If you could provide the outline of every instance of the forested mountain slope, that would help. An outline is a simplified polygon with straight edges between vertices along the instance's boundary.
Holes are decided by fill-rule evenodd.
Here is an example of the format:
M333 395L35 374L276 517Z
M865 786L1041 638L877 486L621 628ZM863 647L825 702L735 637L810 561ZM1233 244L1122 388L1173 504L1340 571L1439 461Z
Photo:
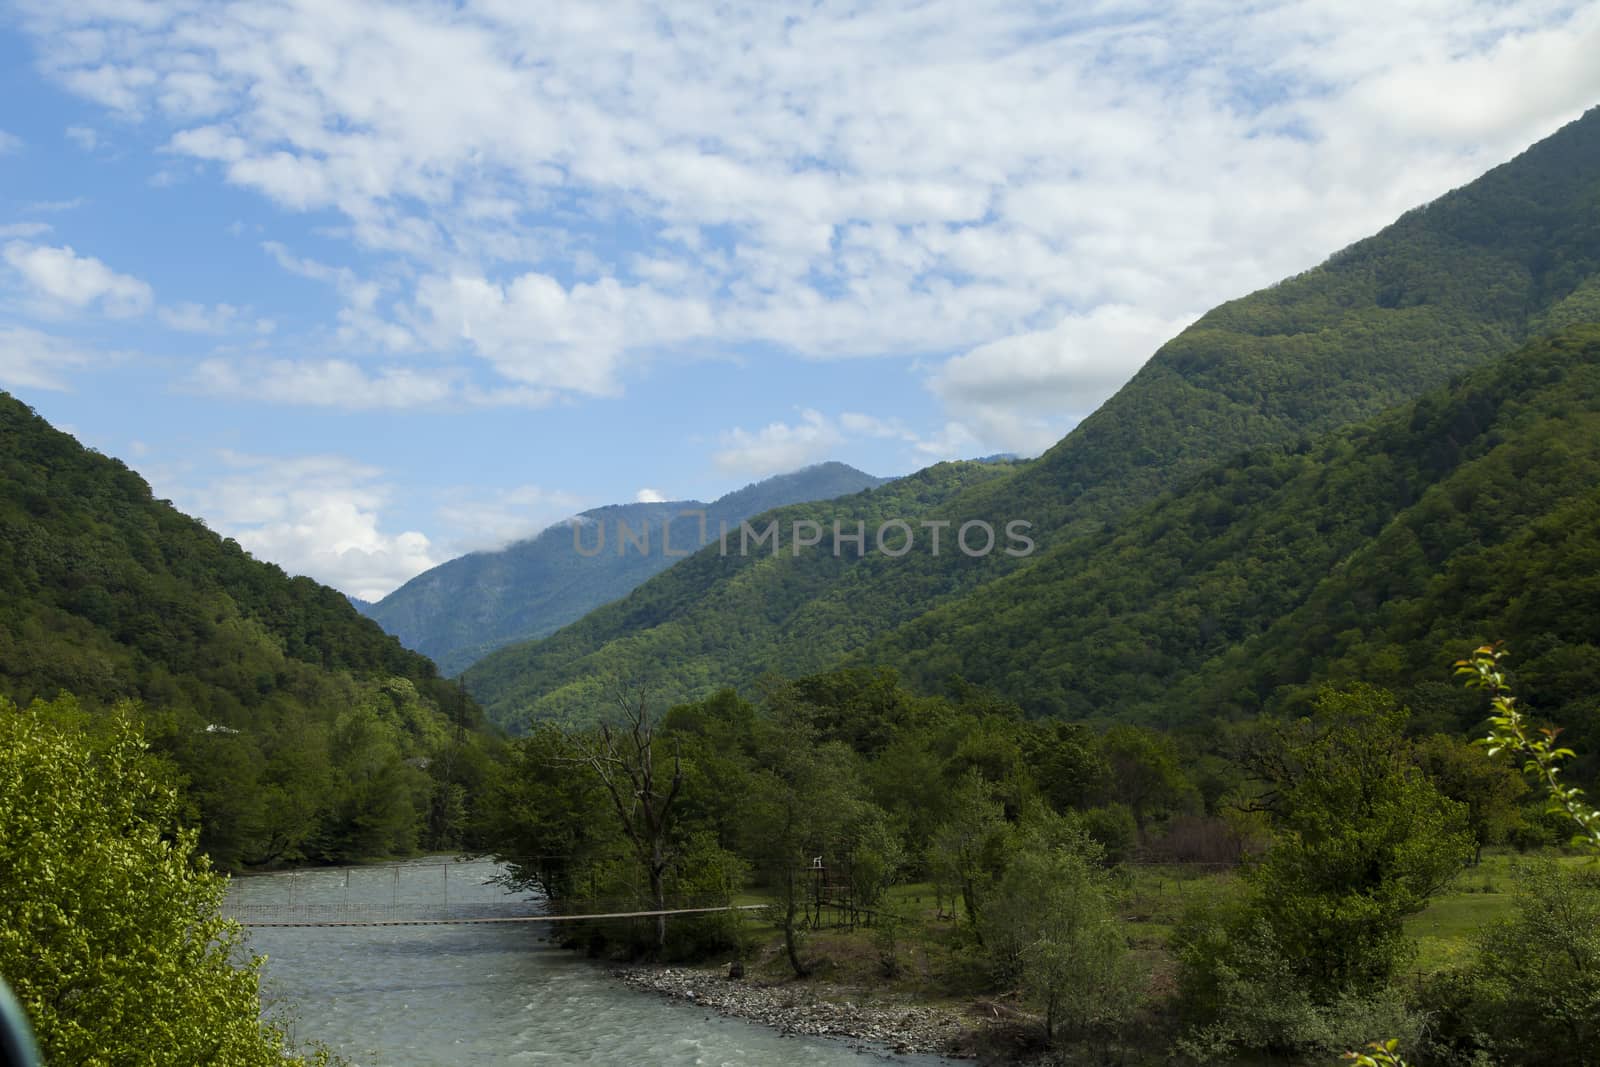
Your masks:
M1600 613L1600 324L1569 328L1370 422L1332 433L1311 446L1261 447L1199 477L1118 525L1051 548L1031 568L927 614L867 647L858 659L894 666L930 686L954 674L1002 692L1037 714L1179 723L1248 714L1292 698L1307 682L1365 680L1395 688L1445 728L1457 712L1476 720L1482 703L1449 682L1446 664L1484 640L1505 638L1515 652L1523 688L1541 710L1600 741Z
M1207 469L1253 447L1296 443L1406 402L1556 326L1600 318L1600 108L1517 157L1293 279L1214 309L1163 347L1125 387L1040 459L940 497L903 519L1030 521L1041 550L1093 533ZM834 559L824 549L762 566L679 566L635 591L642 603L678 605L676 615L613 604L540 644L503 649L464 677L496 721L579 714L595 676L660 672L671 696L687 695L716 684L750 684L755 669L809 670L856 650L924 613L1018 570L1025 574L1049 553L975 561L952 553ZM761 587L760 600L782 607L743 619L721 610L732 582ZM883 513L874 496L862 509Z
M0 694L20 703L70 692L93 712L126 699L144 702L145 730L157 747L176 758L204 824L203 845L223 864L379 855L425 845L455 844L470 791L466 754L482 713L425 658L405 649L334 590L252 558L239 546L153 496L148 485L119 461L85 449L8 394L0 393Z
M822 631L792 632L790 627L811 626L814 603L837 587L858 587L862 570L849 551L833 556L831 530L836 518L849 533L860 520L870 533L884 520L935 511L966 489L1011 477L1016 468L1008 463L944 463L868 492L831 501L793 505L750 519L751 529L763 533L770 522L778 522L782 550L774 555L768 543L742 551L737 531L730 536L726 556L715 543L639 587L626 598L600 609L547 639L501 650L470 668L462 678L469 690L494 694L485 711L493 720L516 727L526 722L525 708L536 707L545 718L582 719L608 699L608 690L617 678L640 681L661 695L700 692L721 686L730 674L751 680L769 671L795 673L826 669L862 639L845 614L831 616ZM793 522L813 521L828 532L819 547L795 557L789 543ZM904 588L906 611L938 595L938 588ZM642 634L641 639L607 646L602 636L615 632ZM566 681L548 690L538 686L556 676Z
M843 496L883 484L884 480L833 461L763 480L708 503L693 500L604 506L577 517L590 525L582 543L589 556L575 550L573 531L565 522L503 549L469 554L426 571L375 604L357 606L408 647L432 657L446 674L455 675L493 650L515 642L544 636L619 597L682 558L664 552L663 529L669 521L672 552L701 546L700 512L704 512L708 536L715 538L722 522L734 525L751 515L784 505ZM648 552L619 542L620 523L636 535L648 530ZM607 541L601 546L598 531L603 530Z

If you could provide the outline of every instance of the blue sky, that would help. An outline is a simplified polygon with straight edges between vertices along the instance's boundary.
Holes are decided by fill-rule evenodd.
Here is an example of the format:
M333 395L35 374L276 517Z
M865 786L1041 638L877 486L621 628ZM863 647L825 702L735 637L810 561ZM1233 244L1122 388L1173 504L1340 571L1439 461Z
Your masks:
M124 459L179 505L287 568L372 598L461 551L502 543L584 508L649 495L710 498L760 477L831 458L888 476L948 458L1043 450L1115 390L1162 342L1210 306L1311 266L1405 210L1473 177L1600 101L1600 7L1572 3L986 4L966 2L709 5L94 0L22 3L0 8L0 384L86 443Z

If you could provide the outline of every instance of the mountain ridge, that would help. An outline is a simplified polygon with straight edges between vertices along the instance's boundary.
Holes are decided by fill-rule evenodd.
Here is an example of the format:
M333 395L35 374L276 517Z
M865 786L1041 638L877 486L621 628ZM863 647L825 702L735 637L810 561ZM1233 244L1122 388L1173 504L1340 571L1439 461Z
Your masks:
M602 545L579 539L570 519L498 549L470 553L421 573L375 604L360 609L408 647L433 657L446 675L454 675L501 646L549 634L595 608L625 595L644 580L676 563L678 549L702 545L699 512L703 512L709 536L714 539L720 522L734 523L782 504L842 496L886 482L839 462L825 462L746 485L709 503L692 500L603 505L573 517L596 523L609 539ZM623 526L641 541L622 544Z
M1110 529L1055 547L1030 569L928 613L861 650L854 661L895 666L925 687L954 675L1004 693L1034 714L1181 725L1210 717L1241 718L1293 706L1317 683L1367 681L1391 687L1422 710L1433 709L1450 729L1471 727L1482 708L1447 682L1443 666L1486 641L1504 638L1518 646L1520 675L1552 715L1600 739L1592 709L1570 705L1593 689L1551 679L1582 664L1600 681L1600 625L1575 608L1600 552L1600 504L1591 487L1600 483L1600 323L1568 327L1367 422L1333 431L1307 447L1261 447L1209 471ZM1553 529L1568 531L1559 551L1538 545ZM1495 572L1546 578L1495 581Z
M626 601L599 610L544 641L508 647L478 663L463 679L496 721L582 716L588 678L661 663L665 698L703 694L705 684L751 685L756 664L782 670L831 656L836 663L921 614L1012 573L1029 571L1052 547L1100 529L1231 456L1258 446L1290 444L1381 414L1511 350L1549 323L1600 317L1600 114L1600 107L1469 184L1405 214L1378 233L1334 254L1318 267L1213 309L1158 350L1121 390L1042 456L938 501L939 512L908 515L952 521L1019 518L1033 521L1041 552L1024 560L970 561L915 553L894 561L870 556L841 567L819 555L785 560L781 567L677 568L644 584L629 597L681 605L677 617L631 610ZM722 626L710 605L729 618L723 591L742 588L756 625ZM654 584L684 582L693 574L713 584L694 590L656 590ZM784 602L780 620L759 605ZM857 511L873 511L872 492Z
M186 781L186 797L202 827L201 845L221 867L303 860L339 861L460 845L473 786L468 774L482 722L479 710L424 657L403 648L333 589L260 560L153 494L148 484L122 462L85 448L11 395L0 392L0 694L20 705L70 694L92 720L121 705L139 717L151 746L171 758Z

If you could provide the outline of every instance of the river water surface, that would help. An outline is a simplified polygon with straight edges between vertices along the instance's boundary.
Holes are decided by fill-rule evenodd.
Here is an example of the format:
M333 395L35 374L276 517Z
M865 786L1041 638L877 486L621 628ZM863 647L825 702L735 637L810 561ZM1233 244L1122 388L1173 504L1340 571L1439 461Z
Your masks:
M713 1065L727 1067L938 1063L936 1059L887 1056L826 1039L783 1037L771 1030L626 988L594 964L544 942L545 923L501 923L410 927L254 927L249 947L268 958L263 977L263 996L299 1042L320 1041L358 1067L455 1067L495 1064ZM538 901L487 883L497 870L491 862L433 858L386 867L328 869L234 879L229 896L229 913L242 919L379 919L538 913Z

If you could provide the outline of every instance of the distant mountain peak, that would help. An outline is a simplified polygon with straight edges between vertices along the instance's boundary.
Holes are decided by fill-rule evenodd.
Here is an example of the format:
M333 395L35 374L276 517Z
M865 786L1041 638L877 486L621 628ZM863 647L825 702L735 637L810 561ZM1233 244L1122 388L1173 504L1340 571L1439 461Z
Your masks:
M883 484L884 480L832 460L753 482L708 503L695 499L607 504L592 508L503 547L470 553L421 573L376 604L357 607L409 647L432 656L446 674L454 674L497 647L550 633L609 601L621 597L677 559L668 555L660 532L671 523L671 543L698 548L701 512L710 533L723 521L732 524L780 506L845 496ZM611 537L604 550L587 557L577 550L572 524L575 520L588 530L600 525ZM616 552L623 527L649 541L651 552Z

